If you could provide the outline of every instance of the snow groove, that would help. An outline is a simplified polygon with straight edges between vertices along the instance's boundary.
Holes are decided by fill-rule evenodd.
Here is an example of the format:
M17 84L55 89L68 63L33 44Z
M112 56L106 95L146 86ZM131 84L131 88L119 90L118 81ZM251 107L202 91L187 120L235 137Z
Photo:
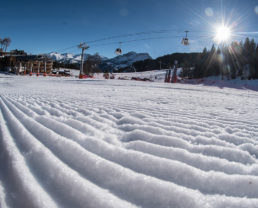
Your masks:
M237 196L242 197L246 196L251 197L257 197L256 192L251 188L255 188L248 183L251 181L258 184L258 177L254 177L250 176L248 177L234 176L228 177L227 175L215 173L211 174L203 172L174 161L165 161L160 159L158 160L153 156L144 155L133 152L125 151L121 149L117 148L108 148L106 144L99 147L94 143L94 148L92 144L90 151L91 151L107 159L120 164L125 167L128 167L133 170L144 174L153 176L167 181L174 182L179 179L181 181L179 184L187 187L193 189L198 189L202 192L206 192L212 194L225 194L229 196ZM89 142L85 142L83 135L71 128L62 124L42 117L38 120L50 128L56 131L63 136L68 138L72 138L83 146L89 149ZM174 167L178 167L179 172L173 175L169 175L166 173L172 172ZM242 190L238 192L238 189L233 187L241 186L246 189L245 195L244 196ZM209 183L209 186L196 186L196 181L200 184L205 184ZM218 187L216 183L223 184L228 184L224 187ZM155 166L144 167L151 162ZM134 158L142 158L135 163ZM214 182L212 177L217 178ZM12 109L14 113L17 110ZM152 168L150 167L155 167L156 171ZM199 177L197 174L201 175L203 177ZM189 177L192 180L188 180Z
M10 129L12 129L15 138L17 138L17 142L19 147L26 156L26 159L32 168L41 175L39 180L45 181L47 188L50 193L54 190L58 190L58 192L52 194L59 198L59 201L66 202L62 207L86 207L84 206L91 207L114 207L115 204L117 208L118 207L132 207L129 203L123 201L115 197L106 191L99 188L93 184L85 180L77 173L68 167L59 160L54 155L32 136L30 134L26 129L22 128L22 124L16 119L6 107L2 101L1 106L10 124ZM12 105L8 105L14 112L17 116L17 112ZM101 198L97 195L101 193ZM16 128L14 129L14 125Z
M151 204L156 204L157 206L162 207L164 202L154 198L147 202L141 201L146 197L151 197L147 195L154 194L151 192L149 192L141 194L137 193L138 188L132 184L142 184L142 187L146 188L150 187L150 191L153 184L162 192L175 192L175 188L177 191L177 193L181 191L184 198L189 196L184 195L180 188L174 185L159 181L155 179L150 178L143 183L143 178L147 179L145 175L136 174L128 170L124 169L111 163L108 163L104 160L102 160L95 156L89 153L87 153L71 142L64 141L60 141L60 137L53 140L55 138L50 136L52 141L59 145L52 145L53 147L51 149L56 152L58 151L61 152L64 148L72 154L64 155L62 157L66 157L66 161L70 159L70 164L74 163L73 168L80 170L80 173L84 172L89 177L90 177L98 183L102 183L103 184L112 190L112 186L117 193L121 192L130 196L139 203L142 202L144 206L148 207L150 203ZM123 175L129 175L128 179L124 181L118 179L123 177ZM179 203L174 200L168 200L167 204L174 204ZM73 152L77 152L79 156L73 157ZM103 171L111 173L106 175L102 175ZM80 162L80 158L85 158L86 160ZM48 141L48 145L51 146L51 141ZM117 181L112 180L115 177ZM190 204L186 206L186 207L190 207ZM195 193L193 190L193 194L199 194ZM197 202L192 201L193 204ZM15 112L16 115L19 112ZM132 195L128 195L129 192ZM201 204L197 205L201 207ZM91 169L88 168L90 165ZM86 161L86 165L84 165ZM191 198L188 199L191 200Z
M4 187L0 179L0 207L3 208L7 208L6 199L6 197Z
M3 177L7 177L9 182L14 181L13 186L15 187L10 187L10 190L15 191L11 197L15 200L22 206L27 207L57 207L55 203L46 192L45 192L31 173L29 168L27 166L26 161L23 156L23 153L18 150L14 141L8 129L8 126L5 125L5 122L3 112L7 116L6 112L4 111L5 107L0 99L1 111L0 119L1 127L1 143L2 143L1 147L3 148L1 151L3 155L1 155L1 160L7 160L8 163L3 166L3 168L1 164L1 168L5 169ZM9 126L9 119L6 123Z
M252 92L253 96L246 97L243 91L228 89L207 88L199 86L169 85L158 83L145 83L121 81L78 82L77 80L56 79L38 79L41 85L32 79L30 84L24 78L14 78L23 89L17 87L13 81L9 81L12 88L1 85L0 91L1 95L0 104L1 109L0 120L1 131L0 138L0 207L7 207L65 207L153 207L187 207L200 208L245 207L257 208L258 200L258 151L257 92ZM42 91L42 85L47 89Z
M154 155L168 159L177 160L198 168L205 171L216 171L223 172L229 174L252 175L258 176L258 164L247 166L241 163L231 162L224 159L217 158L189 152L183 149L155 145L147 142L140 141L130 142L130 143L126 144L126 148L149 154Z
M136 129L138 130L134 130L129 133L125 134L122 139L125 142L129 142L138 140L142 140L151 143L164 146L171 147L175 147L185 149L193 153L201 153L208 156L212 156L221 158L226 159L230 161L238 162L246 164L251 164L256 162L256 158L255 160L248 152L241 150L235 148L235 149L227 147L223 147L215 145L199 145L191 144L188 142L176 137L164 136L160 136L154 135L148 132L143 131Z

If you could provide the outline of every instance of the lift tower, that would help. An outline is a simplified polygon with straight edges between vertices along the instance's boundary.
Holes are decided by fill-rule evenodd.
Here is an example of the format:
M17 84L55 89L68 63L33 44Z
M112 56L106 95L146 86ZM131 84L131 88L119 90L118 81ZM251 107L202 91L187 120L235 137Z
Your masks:
M83 78L84 73L83 72L84 55L84 50L90 49L89 48L89 47L84 41L82 44L81 42L78 46L78 48L81 48L82 50L81 58L80 73L79 77L80 79Z

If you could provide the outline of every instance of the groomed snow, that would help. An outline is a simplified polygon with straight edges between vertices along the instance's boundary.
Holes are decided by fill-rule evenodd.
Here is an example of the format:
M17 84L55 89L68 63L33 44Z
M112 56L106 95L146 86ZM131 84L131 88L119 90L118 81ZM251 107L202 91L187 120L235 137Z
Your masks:
M258 208L258 92L246 89L222 88L202 85L174 84L155 82L143 82L127 80L105 80L101 79L83 80L72 78L11 76L1 74L0 82L0 207L16 208L25 207L60 207L64 208L79 207L138 207L155 208L159 207L188 208Z

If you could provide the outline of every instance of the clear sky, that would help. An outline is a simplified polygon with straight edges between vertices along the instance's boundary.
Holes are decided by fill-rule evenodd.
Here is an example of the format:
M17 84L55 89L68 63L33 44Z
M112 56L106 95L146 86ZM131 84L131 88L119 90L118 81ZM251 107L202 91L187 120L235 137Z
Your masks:
M0 38L9 37L13 40L9 49L22 49L29 53L46 53L55 51L63 53L67 52L76 53L81 53L76 47L68 48L82 42L89 42L97 39L128 34L134 34L134 35L89 43L90 49L86 52L92 54L97 52L101 55L109 57L115 56L114 51L120 41L122 42L122 48L124 52L134 51L139 52L147 52L154 58L166 54L177 52L190 52L201 51L205 46L210 47L213 42L214 30L215 25L221 24L222 19L230 26L234 33L239 35L233 37L232 40L244 39L246 36L258 38L258 17L258 0L61 0L6 0L2 0L0 10ZM184 35L184 30L190 30L189 37L191 44L188 46L181 45L181 40ZM145 34L137 35L135 33L146 32Z

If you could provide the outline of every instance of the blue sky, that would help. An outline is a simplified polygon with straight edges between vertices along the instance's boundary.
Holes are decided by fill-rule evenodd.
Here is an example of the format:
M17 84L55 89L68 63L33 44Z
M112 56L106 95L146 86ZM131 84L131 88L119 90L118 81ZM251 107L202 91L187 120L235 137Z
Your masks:
M119 46L118 42L122 41L122 48L124 52L134 51L139 52L148 52L153 58L166 54L177 52L190 52L201 51L205 46L210 47L213 42L214 31L214 27L222 22L222 18L230 26L235 33L240 32L244 32L244 34L233 38L232 40L236 40L243 39L247 36L247 32L258 32L258 0L93 0L51 0L40 1L34 0L10 0L1 2L0 15L0 38L9 37L13 40L9 49L22 49L30 53L46 53L55 51L62 52L81 53L76 47L68 48L82 42L87 42L98 39L126 34L134 34L140 32L159 31L163 30L163 33L150 33L143 35L135 35L128 37L122 37L89 44L90 48L87 53L98 53L104 56L111 57L115 56L114 49ZM191 41L190 47L181 45L181 40L184 35L185 30L192 31L188 34ZM250 33L248 36L257 38L258 34Z

